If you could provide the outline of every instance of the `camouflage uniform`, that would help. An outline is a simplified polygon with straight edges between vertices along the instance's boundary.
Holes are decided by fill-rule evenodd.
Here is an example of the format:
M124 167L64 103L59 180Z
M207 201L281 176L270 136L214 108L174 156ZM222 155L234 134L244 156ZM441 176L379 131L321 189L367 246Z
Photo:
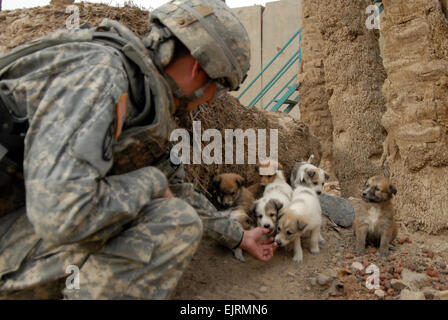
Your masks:
M175 108L169 87L149 59L140 40L123 26L111 24L118 29L111 29L134 46L121 49L92 40L92 30L60 31L47 37L54 44L14 60L0 70L0 93L11 103L9 107L18 115L29 115L29 128L25 141L24 174L26 193L26 208L0 217L0 298L53 298L52 291L58 291L65 286L66 266L75 265L80 268L80 290L63 289L66 298L97 299L142 298L162 299L169 297L198 245L203 230L229 248L237 246L242 239L242 228L222 212L218 212L204 196L196 192L191 184L183 184L184 169L170 166L167 159L157 162L157 166L145 166L125 173L113 164L115 159L118 164L135 148L144 147L152 153L147 162L155 163L165 151L170 132L174 127L172 117ZM120 122L116 110L117 103L125 92L129 94L126 115L121 136L115 138ZM177 198L160 198L169 185ZM145 56L138 65L128 57Z

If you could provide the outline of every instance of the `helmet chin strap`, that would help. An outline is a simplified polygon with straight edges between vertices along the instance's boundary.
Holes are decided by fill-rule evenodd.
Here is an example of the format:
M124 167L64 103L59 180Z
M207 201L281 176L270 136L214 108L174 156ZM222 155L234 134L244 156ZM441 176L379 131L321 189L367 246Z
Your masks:
M204 96L206 88L214 81L210 79L206 84L189 95L186 95L170 75L165 72L163 65L158 56L154 51L149 50L151 58L159 72L160 72L170 87L174 96L179 100L179 104L178 109L186 109L189 103L198 99Z
M204 96L206 88L212 83L211 79L207 82L200 88L188 95L185 94L170 75L163 71L162 74L169 85L172 91L174 96L179 100L179 104L178 108L183 109L187 108L188 104Z

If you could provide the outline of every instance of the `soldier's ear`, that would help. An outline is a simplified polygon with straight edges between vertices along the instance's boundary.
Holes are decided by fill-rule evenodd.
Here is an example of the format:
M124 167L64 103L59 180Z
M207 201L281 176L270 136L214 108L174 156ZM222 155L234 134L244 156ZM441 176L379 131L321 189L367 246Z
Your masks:
M397 192L397 190L391 183L389 187L391 192L395 195Z

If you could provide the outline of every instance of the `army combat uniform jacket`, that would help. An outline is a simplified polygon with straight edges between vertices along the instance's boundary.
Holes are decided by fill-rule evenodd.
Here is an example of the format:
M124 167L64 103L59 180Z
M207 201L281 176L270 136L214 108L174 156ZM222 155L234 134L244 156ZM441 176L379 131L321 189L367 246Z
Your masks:
M67 264L82 267L92 253L107 249L108 254L141 262L151 261L151 246L133 233L120 241L120 235L141 218L143 210L149 223L152 212L162 212L169 217L170 205L184 207L178 202L163 203L160 198L169 185L177 197L187 203L187 211L192 207L199 214L205 232L229 248L237 246L242 238L242 228L222 212L218 212L204 196L196 192L192 185L182 183L183 169L166 165L166 150L169 136L174 127L172 116L175 110L172 95L166 82L156 69L140 40L128 29L113 21L105 21L99 28L55 32L25 51L15 50L24 56L15 59L13 54L0 65L0 93L3 103L18 117L28 117L29 127L25 140L24 171L26 194L26 208L0 217L0 292L9 292L40 286L65 277ZM133 154L133 148L147 150L158 167L150 165L126 172L116 165L126 161L128 156ZM165 230L160 226L145 233L149 240ZM124 296L137 297L146 293L133 293L131 288ZM173 211L183 211L176 206ZM115 244L107 246L113 239ZM92 298L103 296L87 295ZM180 213L176 219L183 219Z

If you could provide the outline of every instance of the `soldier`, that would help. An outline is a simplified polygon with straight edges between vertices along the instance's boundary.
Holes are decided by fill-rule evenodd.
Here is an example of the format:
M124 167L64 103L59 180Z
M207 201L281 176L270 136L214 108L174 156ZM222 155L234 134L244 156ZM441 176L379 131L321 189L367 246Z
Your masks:
M229 8L219 0L182 0L168 2L151 13L150 31L142 40L121 24L105 19L99 27L74 31L61 30L13 50L0 58L0 104L10 129L3 137L10 137L26 124L28 128L24 142L23 171L26 194L26 207L0 216L0 298L52 298L61 290L68 299L116 299L127 298L164 299L169 297L198 246L203 231L229 248L240 247L261 261L271 260L276 246L272 239L263 242L260 237L268 231L264 229L245 231L224 212L218 212L209 201L189 184L183 183L183 166L173 166L169 160L168 137L174 127L173 114L178 110L191 110L227 90L236 90L245 77L249 67L249 40L245 29ZM79 288L66 287L67 268L80 268ZM150 160L150 166L143 166L135 159L140 153ZM12 145L2 159L17 153L17 145ZM125 169L127 161L133 162L133 170Z

